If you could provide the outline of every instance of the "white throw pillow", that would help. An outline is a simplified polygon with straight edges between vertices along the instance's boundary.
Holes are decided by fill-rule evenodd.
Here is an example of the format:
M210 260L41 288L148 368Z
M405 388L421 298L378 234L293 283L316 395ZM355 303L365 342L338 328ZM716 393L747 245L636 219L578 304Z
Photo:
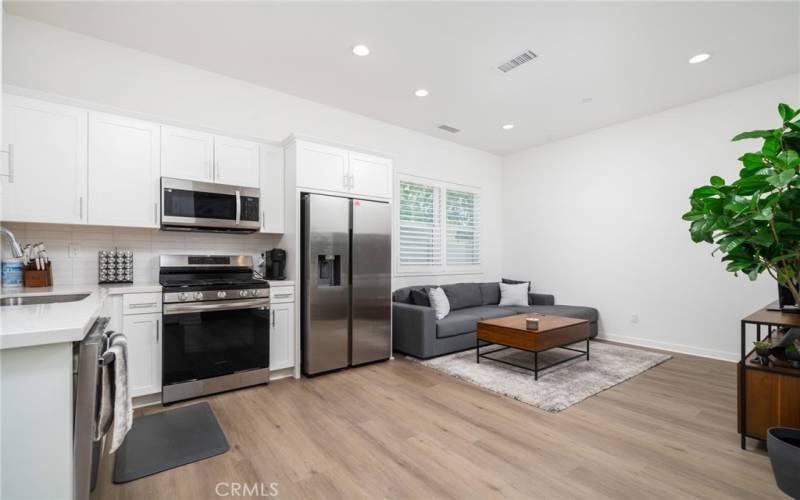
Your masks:
M527 283L513 284L499 283L501 296L499 306L528 306L528 292L529 284Z
M450 306L449 301L443 289L438 287L428 289L428 294L431 305L434 309L437 320L444 318L450 313Z

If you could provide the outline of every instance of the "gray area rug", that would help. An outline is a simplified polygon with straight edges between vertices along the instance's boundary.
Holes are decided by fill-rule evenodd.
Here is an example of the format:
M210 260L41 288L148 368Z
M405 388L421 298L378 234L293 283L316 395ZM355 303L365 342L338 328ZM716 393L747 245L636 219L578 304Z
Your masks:
M428 360L409 359L471 383L550 412L559 412L585 399L638 375L672 357L668 355L629 348L602 342L591 342L590 360L579 358L540 372L538 381L534 381L533 372L482 358L480 364L476 364L475 349ZM533 353L512 349L508 349L491 355L496 358L533 368ZM544 366L561 359L575 355L572 351L553 349L539 354L539 366ZM481 347L481 353L488 353L499 346ZM580 342L573 347L584 350L586 342Z

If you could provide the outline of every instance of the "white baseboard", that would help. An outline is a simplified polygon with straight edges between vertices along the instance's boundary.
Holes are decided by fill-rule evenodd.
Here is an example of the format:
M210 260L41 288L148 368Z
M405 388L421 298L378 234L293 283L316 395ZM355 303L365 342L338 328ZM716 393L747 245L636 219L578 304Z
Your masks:
M740 353L714 350L685 345L659 341L649 339L617 335L605 332L600 332L597 338L605 340L638 346L651 348L709 358L719 360L734 362L738 362L740 358Z

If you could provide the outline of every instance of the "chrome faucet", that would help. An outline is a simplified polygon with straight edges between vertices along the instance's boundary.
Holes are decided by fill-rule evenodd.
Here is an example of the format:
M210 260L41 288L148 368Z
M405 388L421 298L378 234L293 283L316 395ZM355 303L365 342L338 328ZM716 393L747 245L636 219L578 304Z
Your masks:
M13 233L6 228L0 227L0 235L4 235L10 240L10 244L13 257L18 258L23 257L23 253L22 249Z

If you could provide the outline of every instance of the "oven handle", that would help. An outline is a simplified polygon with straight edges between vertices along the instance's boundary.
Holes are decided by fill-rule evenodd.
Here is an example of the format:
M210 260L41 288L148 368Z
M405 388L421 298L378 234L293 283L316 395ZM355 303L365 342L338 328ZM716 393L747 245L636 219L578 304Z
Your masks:
M222 301L209 304L205 303L183 304L179 303L175 304L165 304L163 310L163 315L170 315L188 313L212 311L251 309L255 309L264 307L268 307L270 303L269 299L259 299L255 300L240 300Z

